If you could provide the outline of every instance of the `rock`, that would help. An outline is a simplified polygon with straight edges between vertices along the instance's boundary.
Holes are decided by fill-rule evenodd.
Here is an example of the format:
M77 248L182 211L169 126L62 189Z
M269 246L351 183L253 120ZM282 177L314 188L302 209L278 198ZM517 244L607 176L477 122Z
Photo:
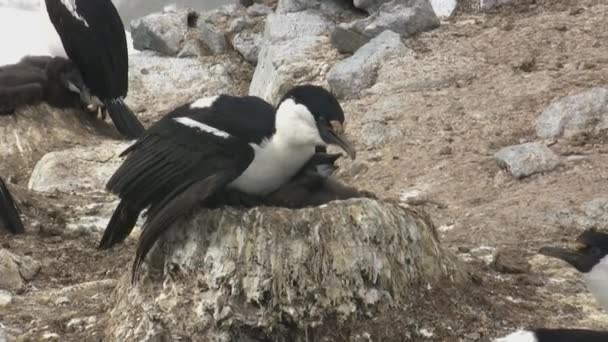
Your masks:
M536 122L536 133L540 138L552 139L560 137L571 138L580 134L596 134L600 131L608 128L608 88L600 87L596 87L580 93L562 98L550 104L542 113L538 118Z
M357 32L344 28L344 25L338 25L333 31L330 38L332 45L341 53L353 53L359 49L360 47L369 42L370 38Z
M118 155L128 147L130 143L107 141L97 146L78 147L62 151L47 153L36 165L29 180L28 189L40 192L49 192L58 191L66 193L73 192L92 192L103 190L107 181L122 162Z
M260 46L262 43L262 35L259 33L246 32L242 32L237 34L233 37L232 44L234 48L238 53L242 55L244 59L253 64L257 64L259 51L260 51Z
M235 34L239 33L248 28L250 28L255 25L255 21L252 19L248 17L237 17L232 20L229 25L227 31L228 34Z
M210 50L214 54L220 54L225 53L228 49L228 47L225 36L223 33L217 30L203 20L199 20L197 26L199 33L199 38Z
M485 10L489 10L494 8L500 6L512 3L514 1L512 0L479 0L480 8L480 9Z
M267 42L271 43L295 39L303 37L328 35L334 25L327 19L315 12L304 11L304 12L277 14L272 14L268 16L265 27L264 38Z
M330 71L327 78L329 84L332 90L337 96L342 97L357 95L363 90L373 85L377 76L376 71L378 65L388 58L405 55L412 52L402 43L399 35L391 31L385 31L360 48L354 55L336 64Z
M354 323L369 310L382 305L408 305L412 300L411 291L423 291L427 286L448 288L468 281L452 255L439 244L434 225L423 211L404 208L396 204L387 204L365 199L334 201L320 207L295 210L261 207L246 210L231 208L219 210L203 210L177 222L152 251L142 278L133 286L128 275L123 277L115 292L115 305L108 314L104 340L141 340L145 335L160 334L176 339L185 338L204 341L240 341L279 340L302 341L313 328L340 330L342 322Z
M369 13L373 12L379 8L385 3L393 1L391 0L353 0L353 5L358 8L362 9L368 12Z
M13 295L8 291L4 290L0 290L0 308L6 307L7 306L11 304L13 299Z
M325 35L329 33L333 25L329 20L316 13L306 12L298 12L282 14L270 14L266 22L262 46L258 55L258 62L249 89L249 95L258 96L274 104L289 88L297 84L306 83L317 84L323 82L329 66L327 61L335 58L335 51L329 48L329 39Z
M364 144L369 147L380 147L392 141L398 140L404 136L403 132L398 126L381 122L373 121L362 125L361 132L364 132L364 134L360 135L358 140Z
M515 249L501 249L496 252L492 266L497 271L502 273L519 274L530 272L531 266L527 259L522 255L521 250Z
M451 17L455 10L457 5L457 0L430 0L430 3L437 17L444 19Z
M248 14L253 17L259 16L263 16L268 15L274 11L268 6L264 4L256 3L247 8L247 14Z
M597 197L583 204L581 208L585 214L588 219L592 220L594 226L601 227L608 227L608 197Z
M508 169L513 176L519 179L540 172L547 172L553 170L560 164L560 158L547 147L539 143L525 143L523 144L506 147L498 151L494 156L499 166L500 167Z
M19 256L12 253L5 249L0 249L0 289L9 290L21 290L25 285L25 281L28 281L34 278L36 274L40 271L41 265L40 263L27 256Z
M427 0L408 0L404 3L397 1L383 4L377 12L365 18L356 20L342 26L346 29L355 31L369 37L374 37L387 30L393 31L406 38L416 33L429 31L439 27L440 23L432 7Z
M203 63L197 59L173 58L161 57L142 52L141 54L130 56L130 70L129 74L130 84L130 89L138 89L129 93L128 103L133 107L154 108L162 112L190 100L201 97L233 92L234 84L226 69L215 64ZM230 63L229 59L224 63Z
M178 54L177 55L178 58L185 58L198 57L203 55L202 50L201 43L199 40L195 39L189 39L184 43L182 48Z
M131 33L135 49L140 50L152 50L161 53L165 55L174 56L181 50L182 42L187 30L187 13L183 11L177 12L154 13L131 22Z
M276 13L286 13L302 11L308 9L316 8L320 5L318 0L279 0L276 9Z

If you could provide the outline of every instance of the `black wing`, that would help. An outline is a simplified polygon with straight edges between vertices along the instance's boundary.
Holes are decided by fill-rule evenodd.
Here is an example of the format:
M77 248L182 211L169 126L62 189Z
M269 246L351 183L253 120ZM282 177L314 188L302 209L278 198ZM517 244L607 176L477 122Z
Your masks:
M238 97L223 94L218 97L211 108L191 108L191 103L180 106L169 113L163 118L164 120L183 116L189 117L197 121L201 122L237 137L246 141L258 144L265 138L270 136L274 133L275 119L275 109L268 103L259 97L251 96Z
M45 0L49 16L61 39L64 48L69 58L78 66L89 89L102 100L114 99L126 96L128 88L128 53L124 26L116 9L110 0L74 0L79 19L62 4L61 0Z
M139 243L133 270L135 276L147 253L158 238L174 220L188 211L197 204L238 177L253 160L254 152L247 142L233 137L221 137L205 131L179 123L172 118L164 118L149 129L138 141L122 154L129 155L108 182L107 188L118 195L133 208L141 209L149 207L148 214ZM115 232L119 237L122 232Z
M19 234L24 233L24 227L20 218L18 210L16 206L13 198L9 192L7 187L0 176L0 223L3 223L6 228L13 234Z

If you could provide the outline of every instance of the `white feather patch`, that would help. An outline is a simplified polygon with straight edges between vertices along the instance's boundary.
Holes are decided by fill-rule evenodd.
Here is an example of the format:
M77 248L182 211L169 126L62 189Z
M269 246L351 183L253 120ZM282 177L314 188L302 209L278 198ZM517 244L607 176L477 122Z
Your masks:
M215 101L216 101L219 96L210 96L212 97L201 98L193 102L190 106L190 108L204 108L211 107Z
M224 138L229 138L230 134L194 120L186 117L179 117L174 119L175 121L183 125L191 128L195 128L201 131L213 134L213 135Z
M72 15L73 17L82 22L83 22L86 27L90 27L87 21L78 13L76 5L76 0L61 0L61 2L68 10Z
M583 278L586 283L589 290L595 298L598 303L602 308L608 312L608 256L604 256L589 272L583 274Z
M492 342L538 342L534 332L525 330L519 330L517 331L512 333L504 337L496 339Z

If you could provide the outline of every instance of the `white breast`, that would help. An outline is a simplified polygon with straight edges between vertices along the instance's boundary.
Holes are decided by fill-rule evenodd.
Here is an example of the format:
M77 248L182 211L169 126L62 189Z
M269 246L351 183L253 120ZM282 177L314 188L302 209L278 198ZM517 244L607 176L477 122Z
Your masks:
M592 268L590 272L583 274L583 278L585 281L589 290L593 295L597 301L600 306L608 313L608 256L606 256L597 264Z
M312 157L315 152L315 145L305 145L293 146L285 145L276 139L260 146L252 144L255 152L255 156L253 161L245 171L234 181L229 186L250 194L267 194L277 189L284 184L299 171L302 166Z

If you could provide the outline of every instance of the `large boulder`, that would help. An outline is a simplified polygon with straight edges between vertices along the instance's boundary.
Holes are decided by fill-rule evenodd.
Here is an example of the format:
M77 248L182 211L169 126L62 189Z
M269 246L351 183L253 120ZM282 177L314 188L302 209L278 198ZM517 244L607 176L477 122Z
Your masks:
M28 184L28 189L40 192L53 192L58 191L66 193L73 192L80 192L103 191L105 184L123 161L118 155L129 146L129 142L105 141L97 146L77 147L61 151L50 152L40 159L34 168Z
M427 0L407 0L405 1L394 1L385 3L373 14L365 18L356 20L343 26L346 29L355 31L371 38L376 36L387 29L395 32L406 38L416 33L429 31L439 27L440 22L435 13L433 8Z
M551 139L562 137L569 138L582 134L593 135L602 131L608 129L608 88L602 87L595 87L583 92L559 99L550 104L541 114L536 121L536 133L539 137Z
M383 305L413 305L411 291L420 291L422 287L448 287L465 282L465 277L454 257L440 245L434 225L424 212L366 199L355 199L344 201L335 201L320 207L294 210L262 207L247 210L235 209L202 210L175 223L150 253L142 277L132 286L130 275L125 275L115 293L113 309L109 312L105 340L116 341L162 340L166 338L214 341L304 341L319 329L338 329L345 320L365 319L366 314Z
M268 15L266 22L262 46L258 55L258 62L249 89L249 94L261 97L274 104L286 90L299 83L322 83L329 67L327 61L336 58L335 54L329 46L329 40L328 36L334 24L319 13L312 11Z
M152 50L168 56L175 56L181 50L186 32L188 28L187 23L188 12L184 11L174 12L154 13L133 21L131 24L131 32L134 48L138 50Z
M127 100L134 110L140 111L152 109L158 111L164 109L171 109L180 104L195 98L226 93L233 93L235 85L228 72L232 60L226 59L218 63L209 62L208 64L197 59L161 57L148 52L131 56L129 78L131 91Z
M385 60L389 58L403 56L407 54L414 54L402 42L399 34L391 31L385 31L360 48L354 55L343 60L336 64L330 71L327 76L328 82L333 92L340 97L344 97L356 95L365 89L373 85L375 82L379 65Z

